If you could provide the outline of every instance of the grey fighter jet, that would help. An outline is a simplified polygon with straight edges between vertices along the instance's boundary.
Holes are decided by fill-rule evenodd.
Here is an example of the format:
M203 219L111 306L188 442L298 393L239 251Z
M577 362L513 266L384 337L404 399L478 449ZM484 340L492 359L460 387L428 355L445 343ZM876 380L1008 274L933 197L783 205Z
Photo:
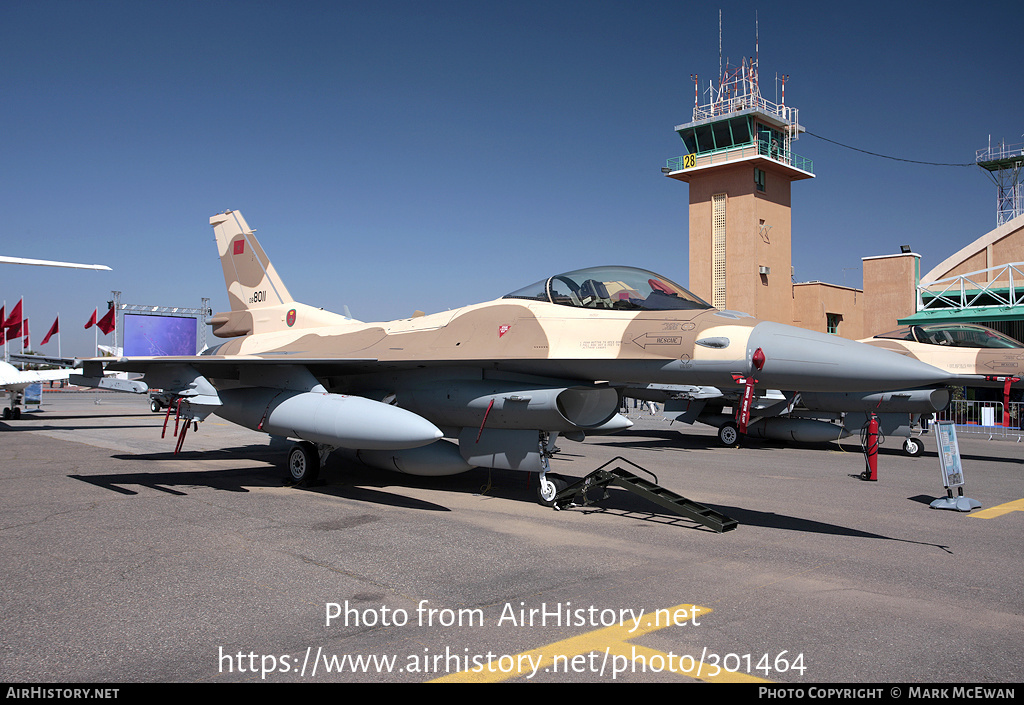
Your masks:
M868 392L784 392L773 390L760 391L752 404L752 420L745 432L748 436L796 443L818 443L841 440L864 430L871 415L877 417L883 437L902 439L904 452L912 456L919 456L924 448L921 438L912 435L917 419L945 409L950 401L950 391L942 387ZM860 341L876 348L889 350L946 371L961 384L974 387L1002 387L1004 394L1004 404L1008 403L1011 385L1019 385L1024 372L1024 344L982 325L958 323L937 323L905 327ZM648 384L641 386L629 386L624 389L625 396L663 403L665 417L686 423L701 422L717 427L720 441L727 446L735 446L740 439L734 415L723 413L724 407L736 407L740 401L740 390L722 390L707 386Z

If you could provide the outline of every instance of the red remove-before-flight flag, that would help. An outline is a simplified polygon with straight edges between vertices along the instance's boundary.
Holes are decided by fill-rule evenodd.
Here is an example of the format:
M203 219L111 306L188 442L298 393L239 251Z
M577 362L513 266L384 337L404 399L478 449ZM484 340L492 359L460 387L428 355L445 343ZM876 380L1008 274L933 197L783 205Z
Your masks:
M87 322L83 328L88 329L97 323L97 313L98 309L94 309L94 311L90 318Z
M55 320L53 324L44 338L40 344L41 346L46 344L50 339L53 335L59 333L59 315Z
M97 327L106 335L108 335L115 329L116 321L115 308L111 307L107 313L96 323Z
M7 331L7 340L21 336L22 316L22 302L20 299L18 303L13 309L11 313L2 325Z

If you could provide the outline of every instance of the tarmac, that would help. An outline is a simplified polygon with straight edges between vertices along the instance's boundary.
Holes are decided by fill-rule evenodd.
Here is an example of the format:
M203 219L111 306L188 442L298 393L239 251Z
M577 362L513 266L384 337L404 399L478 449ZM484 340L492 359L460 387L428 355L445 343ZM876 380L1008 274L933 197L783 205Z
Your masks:
M592 507L554 511L535 502L533 475L478 469L453 477L421 478L369 469L335 453L313 487L289 486L283 467L287 446L210 416L175 454L174 419L150 412L146 397L100 392L46 392L41 409L0 424L1 679L9 683L421 682L425 681L774 683L807 688L816 684L889 684L1012 685L1024 681L1024 533L1024 448L1018 443L960 438L966 495L982 505L970 513L930 509L930 501L945 496L934 437L926 434L924 455L909 458L894 439L882 445L875 482L859 479L866 462L856 439L812 447L749 440L738 448L721 448L711 428L678 425L641 413L627 432L577 442L561 439L551 470L576 479L619 457L653 472L660 485L738 520L737 529L719 534L618 488Z

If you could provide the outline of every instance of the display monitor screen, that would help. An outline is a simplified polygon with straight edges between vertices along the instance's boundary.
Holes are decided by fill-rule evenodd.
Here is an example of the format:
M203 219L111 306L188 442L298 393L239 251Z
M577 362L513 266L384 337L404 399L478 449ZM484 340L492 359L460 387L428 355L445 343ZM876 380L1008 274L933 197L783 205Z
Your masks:
M123 318L124 337L123 342L124 356L164 356L195 355L197 351L196 347L197 333L197 319L193 317L185 317L125 314Z

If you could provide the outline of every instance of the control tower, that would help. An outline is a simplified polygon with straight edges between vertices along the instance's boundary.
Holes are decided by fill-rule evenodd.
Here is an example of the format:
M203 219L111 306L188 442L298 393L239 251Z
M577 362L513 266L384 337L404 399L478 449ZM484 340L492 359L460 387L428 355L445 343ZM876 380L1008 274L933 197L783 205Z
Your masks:
M792 153L791 146L802 131L797 110L785 104L785 81L783 77L781 103L772 103L761 96L757 56L743 60L738 68L724 67L717 86L708 85L706 103L701 105L699 79L694 75L694 104L692 120L675 128L688 153L669 160L663 171L668 177L689 183L689 289L718 308L744 311L766 320L793 322L790 190L792 181L813 178L813 163Z
M976 151L976 163L988 173L997 187L996 222L997 227L1012 219L1024 214L1024 184L1021 177L1024 172L1024 144L1007 145L1003 143L993 146L990 141L988 148Z

